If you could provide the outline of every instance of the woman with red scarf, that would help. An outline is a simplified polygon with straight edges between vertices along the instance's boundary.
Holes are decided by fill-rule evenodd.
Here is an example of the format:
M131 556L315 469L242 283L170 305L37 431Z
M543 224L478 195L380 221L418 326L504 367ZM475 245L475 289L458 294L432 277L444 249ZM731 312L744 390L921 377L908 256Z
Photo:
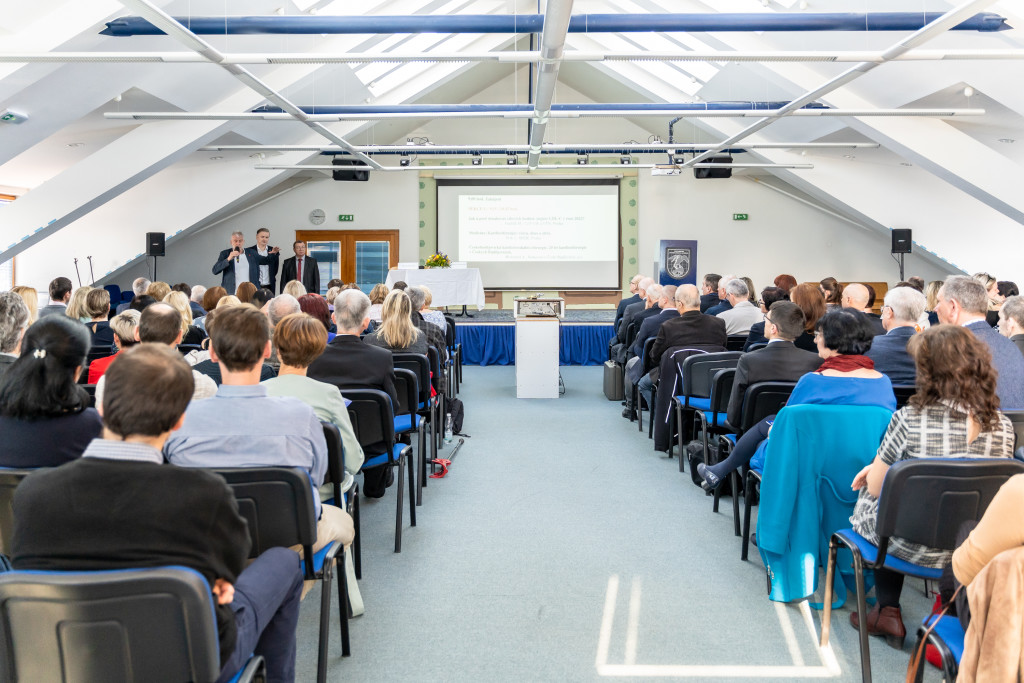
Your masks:
M833 309L820 318L815 326L814 340L823 362L816 371L803 376L794 389L786 405L821 404L883 407L893 412L896 408L896 401L889 378L875 370L873 361L864 355L870 348L874 333L866 316L852 309ZM712 466L698 466L698 472L704 479L702 486L709 490L715 488L733 471L746 464L756 470L762 470L763 462L754 457L757 452L763 457L764 448L759 448L767 438L775 416L773 415L754 426L741 437L727 460Z

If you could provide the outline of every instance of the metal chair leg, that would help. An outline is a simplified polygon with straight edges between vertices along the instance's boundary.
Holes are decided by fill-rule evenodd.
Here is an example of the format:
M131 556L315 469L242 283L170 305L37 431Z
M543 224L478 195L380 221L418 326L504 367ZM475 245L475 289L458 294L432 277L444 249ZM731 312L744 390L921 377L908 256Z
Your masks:
M409 502L410 524L411 528L416 526L416 502L415 498L416 482L414 463L407 463L407 467L409 492Z
M360 510L358 492L358 485L354 484L350 492L352 496L352 515L356 534L353 545L353 549L355 573L356 579L361 579L361 539Z
M426 484L426 441L425 426L422 419L418 427L417 450L419 466L419 479L418 483L416 505L421 507L422 503L422 491Z
M400 456L398 462L398 468L397 485L398 483L397 496L396 524L395 531L395 553L401 553L401 541L403 518L404 490L405 460L404 456Z
M871 683L872 678L871 671L869 637L868 631L866 599L865 592L863 558L855 549L851 549L853 553L853 559L857 599L857 606L859 622L860 650L863 683Z
M754 483L750 477L746 475L744 489L744 512L741 545L741 560L745 562L748 558L750 537L751 511L753 499L753 487Z
M826 579L824 589L824 596L820 644L821 647L828 646L830 635L831 617L833 597L833 585L836 561L837 557L837 545L834 538L830 538L829 549L826 565Z
M331 586L329 565L325 564L321 578L321 595L317 677L318 683L326 683L326 676L329 636L330 597Z
M348 584L345 564L347 561L347 554L343 548L336 562L335 570L338 576L339 608L339 616L342 651L342 656L346 657L351 655L350 649L349 624Z

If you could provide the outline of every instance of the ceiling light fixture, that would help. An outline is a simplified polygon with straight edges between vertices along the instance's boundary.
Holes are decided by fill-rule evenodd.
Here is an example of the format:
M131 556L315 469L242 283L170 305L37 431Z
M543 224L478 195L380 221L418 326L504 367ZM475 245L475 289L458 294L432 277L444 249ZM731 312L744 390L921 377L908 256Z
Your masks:
M408 167L411 163L411 158L406 155L402 155L399 160L399 165L403 167Z
M223 156L211 156L210 159L215 161L223 159Z
M472 160L472 162L471 162L473 166L478 166L482 165L482 157L479 155L473 155Z
M82 142L74 142L70 143L67 143L65 146L68 148L77 148L82 147L86 144Z
M511 153L507 155L506 162L508 166L517 165L518 163L518 156Z
M1016 141L1015 139L1011 138L1000 138L998 141L1002 143L1009 144L1015 143Z
M623 165L632 165L633 161L632 157L628 154L624 154L620 156L620 163Z
M589 155L583 154L577 156L577 165L589 165Z
M853 155L849 154L845 154L844 153L843 158L851 160L857 158Z

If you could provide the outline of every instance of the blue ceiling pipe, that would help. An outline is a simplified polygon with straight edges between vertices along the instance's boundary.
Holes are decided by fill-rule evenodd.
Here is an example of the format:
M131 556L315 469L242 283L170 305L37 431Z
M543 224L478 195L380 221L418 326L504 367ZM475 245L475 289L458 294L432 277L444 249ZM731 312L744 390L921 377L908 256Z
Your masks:
M521 154L527 154L529 149L519 150L511 150L506 147L485 147L468 150L428 150L418 149L414 151L404 151L393 150L370 152L363 152L372 156L394 155L407 156L461 156ZM568 156L575 155L624 155L653 154L665 155L669 153L667 149L655 148L625 148L608 147L597 149L588 148L574 149L560 149L556 151L542 150L542 155ZM735 155L748 152L742 148L733 148L719 151L715 154ZM349 152L341 150L329 150L318 153L324 156L347 156ZM693 151L682 145L676 154L695 154L704 150Z
M775 14L753 13L645 14L580 14L571 17L569 33L606 32L719 32L742 31L914 31L941 17L943 13L900 12L882 13L791 13ZM524 15L423 15L401 16L248 16L226 17L178 17L174 18L195 33L203 35L248 34L343 34L416 33L539 33L543 26L543 14ZM101 34L111 36L160 35L164 33L143 17L127 16L108 22ZM1003 17L993 13L979 13L951 29L989 32L1011 29Z
M302 111L309 115L320 114L324 115L339 114L464 113L504 111L533 112L533 104L410 104L406 105L322 105L301 107ZM612 103L608 104L594 103L553 104L550 110L576 112L599 111L662 111L723 111L776 110L788 105L788 101L762 102L734 102L664 103ZM252 110L253 113L283 113L283 109L271 106L262 106ZM829 109L825 104L812 103L801 108L806 109Z

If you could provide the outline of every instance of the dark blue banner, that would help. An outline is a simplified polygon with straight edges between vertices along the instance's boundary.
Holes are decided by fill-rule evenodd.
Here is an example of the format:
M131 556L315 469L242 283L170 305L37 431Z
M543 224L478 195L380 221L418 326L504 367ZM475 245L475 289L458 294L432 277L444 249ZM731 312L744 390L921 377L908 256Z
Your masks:
M659 281L661 285L668 285L697 284L696 266L697 260L697 240L661 240L659 250Z

